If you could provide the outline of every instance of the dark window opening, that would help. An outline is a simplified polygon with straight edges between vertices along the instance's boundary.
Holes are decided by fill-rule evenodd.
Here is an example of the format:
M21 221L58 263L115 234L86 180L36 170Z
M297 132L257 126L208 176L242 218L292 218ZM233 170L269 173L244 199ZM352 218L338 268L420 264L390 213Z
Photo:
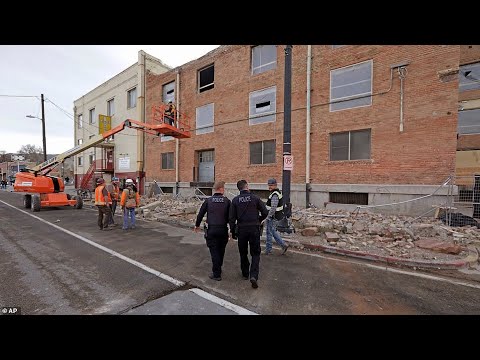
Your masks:
M170 153L162 153L162 169L174 169L174 161L173 152L168 152Z
M212 196L213 195L212 192L212 188L210 187L208 188L199 188L200 191L204 194L208 196Z
M258 103L255 105L257 109L268 106L270 106L270 101L268 101L266 102Z
M199 71L199 91L200 93L214 88L214 65L212 65L208 67Z
M173 187L160 187L164 194L165 193L173 194Z
M364 205L368 205L368 193L362 193L340 192L330 192L329 195L329 202L333 203L346 204Z
M172 94L174 91L174 89L172 89L168 91L167 90L167 94Z

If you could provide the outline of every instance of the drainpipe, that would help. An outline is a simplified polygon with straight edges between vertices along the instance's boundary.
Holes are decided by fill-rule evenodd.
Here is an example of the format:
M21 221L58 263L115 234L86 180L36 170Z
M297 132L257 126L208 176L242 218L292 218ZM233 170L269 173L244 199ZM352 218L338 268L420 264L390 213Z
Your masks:
M137 104L137 115L141 122L146 122L145 115L145 69L146 55L144 51L140 50L138 54L138 70L137 75L138 83L137 87L139 92ZM144 194L144 184L145 180L144 175L144 163L145 159L144 144L145 132L138 132L137 139L137 170L138 178L141 183L137 182L139 186L139 190L141 194Z
M311 189L310 178L310 148L311 116L311 65L312 55L311 51L312 49L310 44L307 47L307 85L306 108L306 190L306 208L309 208L310 200L310 193Z
M175 181L176 181L175 185L176 189L175 193L178 195L179 191L179 139L175 137ZM177 127L181 126L180 125L179 123L180 105L180 71L181 70L177 69L176 78L176 93L175 91L176 98L177 120Z

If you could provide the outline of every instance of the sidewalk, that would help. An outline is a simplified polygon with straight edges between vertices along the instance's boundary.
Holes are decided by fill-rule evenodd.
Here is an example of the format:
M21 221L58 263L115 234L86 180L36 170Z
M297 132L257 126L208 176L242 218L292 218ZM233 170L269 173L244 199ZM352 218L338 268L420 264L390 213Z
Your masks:
M290 249L294 249L298 251L317 251L367 260L371 261L397 265L417 269L461 269L478 267L479 253L475 246L468 246L468 254L465 258L448 261L425 260L417 259L395 257L375 254L363 251L354 251L335 247L319 243L314 237L302 237L298 240L293 239L293 234L281 234L283 240L290 245ZM166 218L165 217L156 221L159 221L185 228L192 228L192 224L182 220ZM266 240L266 236L262 234L261 239L263 244ZM154 222L154 221L142 219L147 222ZM280 248L274 244L274 248Z

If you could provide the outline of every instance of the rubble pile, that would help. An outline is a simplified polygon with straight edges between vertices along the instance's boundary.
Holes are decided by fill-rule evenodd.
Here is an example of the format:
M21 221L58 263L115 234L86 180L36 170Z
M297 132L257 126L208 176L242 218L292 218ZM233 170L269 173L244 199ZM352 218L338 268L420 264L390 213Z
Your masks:
M314 208L292 208L292 220L296 233L282 235L287 242L300 248L305 244L316 244L354 251L359 251L379 255L397 257L408 259L443 260L453 260L463 258L468 254L467 246L472 245L480 247L480 231L476 226L454 227L446 226L439 220L432 217L416 219L412 217L405 216L385 215L368 212L350 212L339 210L330 210ZM143 197L141 211L145 220L150 221L163 221L189 223L193 227L194 221L203 201L194 198L182 199L173 198L171 194L164 194L149 198Z

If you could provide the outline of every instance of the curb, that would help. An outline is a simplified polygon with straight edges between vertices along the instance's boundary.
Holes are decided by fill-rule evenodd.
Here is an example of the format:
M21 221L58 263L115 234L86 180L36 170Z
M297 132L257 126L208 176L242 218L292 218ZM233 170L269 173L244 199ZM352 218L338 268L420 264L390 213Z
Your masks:
M479 254L475 246L471 245L467 246L469 253L465 258L458 260L444 262L440 261L417 260L407 259L389 256L379 255L369 253L338 248L326 245L317 245L299 241L289 241L289 239L284 239L284 241L297 250L306 249L324 252L372 261L400 265L413 268L423 268L448 269L458 269L467 268L476 264L479 259ZM160 219L156 221L168 223L171 225L180 226L186 228L192 228L193 224L185 221L173 219ZM147 222L151 222L153 220L146 220Z
M468 267L477 263L479 256L475 246L467 246L469 253L465 258L458 260L444 262L440 261L415 260L381 255L372 254L364 252L344 249L339 249L334 247L323 245L317 245L305 243L301 243L304 248L314 250L341 255L370 260L411 267L422 268L449 269L459 269Z

